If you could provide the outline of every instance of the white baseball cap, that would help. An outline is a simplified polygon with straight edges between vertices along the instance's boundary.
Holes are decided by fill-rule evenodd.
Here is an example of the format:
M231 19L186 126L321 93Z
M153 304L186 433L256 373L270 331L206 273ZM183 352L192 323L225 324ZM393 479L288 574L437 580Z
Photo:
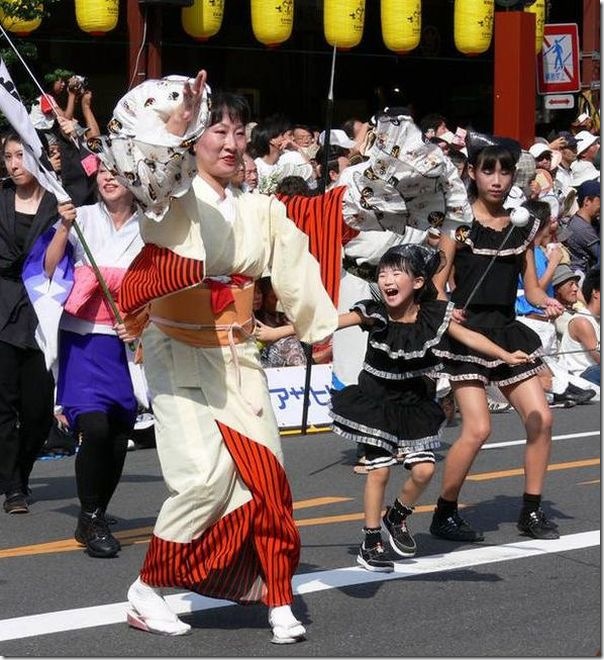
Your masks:
M580 154L588 148L597 141L600 140L598 136L594 135L588 131L581 131L574 136L577 141L577 154Z
M549 145L549 144L538 142L531 146L528 150L531 155L537 160L546 152L553 152Z

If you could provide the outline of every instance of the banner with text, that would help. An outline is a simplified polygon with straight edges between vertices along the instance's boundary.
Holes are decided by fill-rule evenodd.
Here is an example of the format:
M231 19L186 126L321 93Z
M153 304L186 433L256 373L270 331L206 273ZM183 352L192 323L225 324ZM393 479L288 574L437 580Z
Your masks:
M297 367L269 368L264 370L267 376L272 405L276 416L279 428L300 428L302 420L305 377L306 366ZM325 426L331 424L331 419L328 414L332 376L332 364L322 364L312 366L307 424L311 426Z

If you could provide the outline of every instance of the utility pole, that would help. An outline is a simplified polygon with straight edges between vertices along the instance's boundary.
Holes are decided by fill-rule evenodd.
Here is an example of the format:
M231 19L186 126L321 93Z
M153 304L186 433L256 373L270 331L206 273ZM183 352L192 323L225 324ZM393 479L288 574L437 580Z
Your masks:
M495 41L494 64L494 134L515 138L526 150L534 141L536 100L535 102L536 79L535 68L535 16L531 13L520 11L495 12L494 31Z
M161 43L162 23L161 4L143 4L136 0L127 0L127 18L129 49L128 66L128 75L129 87L133 87L148 78L161 78Z
M600 97L600 53L599 49L600 41L600 3L596 0L583 0L583 20L582 37L581 60L581 84L582 92L592 92L592 101L595 107L599 107Z

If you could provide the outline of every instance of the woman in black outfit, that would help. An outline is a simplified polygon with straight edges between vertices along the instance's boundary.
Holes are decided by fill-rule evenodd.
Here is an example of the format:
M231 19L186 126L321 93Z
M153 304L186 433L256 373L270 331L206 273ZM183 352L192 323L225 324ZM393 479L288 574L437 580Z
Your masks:
M8 133L2 143L2 156L10 180L0 192L0 491L5 494L4 511L11 514L28 512L29 478L35 460L49 433L53 419L53 380L45 365L44 358L34 338L37 319L21 279L23 263L35 240L57 220L57 199L39 184L37 180L23 165L23 148L20 137L14 133Z

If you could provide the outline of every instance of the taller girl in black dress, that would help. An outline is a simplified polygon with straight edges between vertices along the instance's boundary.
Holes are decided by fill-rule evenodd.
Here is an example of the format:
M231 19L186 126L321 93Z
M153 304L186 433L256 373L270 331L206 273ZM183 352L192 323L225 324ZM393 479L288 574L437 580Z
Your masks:
M520 148L514 140L484 141L478 148L469 147L469 170L474 221L466 233L461 231L457 241L444 236L441 245L447 257L447 265L452 264L455 287L451 297L456 306L455 317L468 327L482 334L509 351L521 350L535 358L541 351L541 343L536 333L514 319L518 274L523 276L526 297L534 305L542 308L549 319L562 312L561 305L538 287L532 242L538 229L538 220L532 217L525 227L514 227L503 248L499 250L510 226L510 215L503 205L512 183ZM442 488L430 529L433 535L449 540L470 542L484 540L482 532L475 530L457 513L457 502L460 490L476 456L491 430L485 386L490 383L497 385L522 418L527 436L524 465L525 476L523 506L517 526L523 534L542 539L559 538L557 526L549 521L540 507L542 490L550 454L552 418L537 372L541 367L540 360L512 367L499 360L487 360L459 343L452 342L448 350L440 353L445 362L444 373L449 377L462 418L461 434L450 449L445 461ZM445 268L436 277L436 283L443 288L450 275L450 268ZM492 268L473 294L476 285L494 255L497 255Z

